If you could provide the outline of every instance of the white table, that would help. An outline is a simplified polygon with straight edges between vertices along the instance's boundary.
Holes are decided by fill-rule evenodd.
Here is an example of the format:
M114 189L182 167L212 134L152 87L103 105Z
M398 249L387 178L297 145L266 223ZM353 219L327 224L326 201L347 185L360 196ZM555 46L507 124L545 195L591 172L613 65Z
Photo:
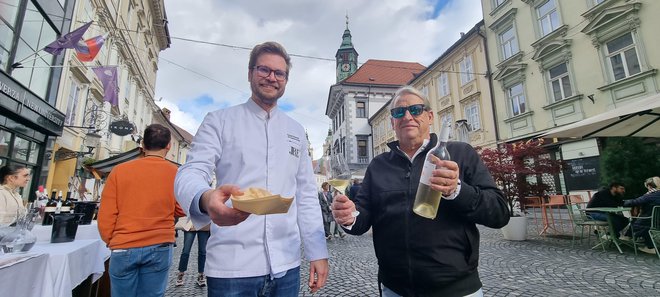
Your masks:
M42 273L49 269L48 262L49 256L46 254L36 254L17 253L13 254L6 254L0 255L0 262L4 263L0 266L0 287L2 291L2 296L51 296L48 290L52 287L52 279L48 273Z
M100 235L98 229L98 225L96 219L89 225L79 225L76 233L75 240L84 239L100 239ZM37 236L37 242L50 242L52 230L53 225L42 226L44 225L35 225L32 231L33 234Z

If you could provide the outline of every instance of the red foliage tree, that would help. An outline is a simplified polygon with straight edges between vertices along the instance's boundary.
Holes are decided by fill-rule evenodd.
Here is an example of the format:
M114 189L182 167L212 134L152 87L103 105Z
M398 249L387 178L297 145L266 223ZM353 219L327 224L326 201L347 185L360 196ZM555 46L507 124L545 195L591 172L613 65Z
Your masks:
M545 196L552 187L545 183L541 177L544 175L555 175L561 172L564 162L560 160L551 159L549 152L542 146L544 140L540 139L501 144L495 148L477 148L483 161L489 170L498 187L503 191L508 203L511 215L516 216L524 209L524 200L519 198L530 196Z

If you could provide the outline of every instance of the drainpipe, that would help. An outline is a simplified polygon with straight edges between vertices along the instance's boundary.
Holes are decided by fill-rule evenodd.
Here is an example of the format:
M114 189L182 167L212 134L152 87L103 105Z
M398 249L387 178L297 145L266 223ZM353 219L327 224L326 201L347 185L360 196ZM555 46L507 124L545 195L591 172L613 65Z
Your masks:
M488 48L486 36L482 34L481 30L477 30L477 34L483 38L484 43L484 47L486 55L485 54L487 66L487 72L486 76L488 77L489 93L491 101L493 115L495 132L496 136L496 143L500 141L499 129L498 128L499 124L497 118L496 106L495 101L493 88L493 84L491 79L492 73L490 67L489 51Z

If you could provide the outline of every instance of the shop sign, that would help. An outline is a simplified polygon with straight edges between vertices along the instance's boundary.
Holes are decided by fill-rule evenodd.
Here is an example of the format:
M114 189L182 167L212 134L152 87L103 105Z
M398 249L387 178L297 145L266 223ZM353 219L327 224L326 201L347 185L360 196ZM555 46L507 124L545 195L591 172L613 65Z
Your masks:
M119 120L111 123L110 122L109 131L119 136L125 136L133 133L134 129L134 125L130 122L126 120Z

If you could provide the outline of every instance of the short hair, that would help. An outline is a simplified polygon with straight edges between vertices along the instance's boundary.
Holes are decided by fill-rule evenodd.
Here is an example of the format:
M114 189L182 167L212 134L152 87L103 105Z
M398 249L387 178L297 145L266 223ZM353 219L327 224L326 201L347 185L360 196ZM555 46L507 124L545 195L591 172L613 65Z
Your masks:
M397 90L392 99L390 102L389 107L390 110L396 107L396 101L401 97L405 95L413 95L418 97L422 99L425 106L425 111L430 111L431 109L431 105L429 100L427 96L420 91L415 88L411 86L407 85L402 87Z
M329 187L329 183L327 182L323 182L321 186L323 188L327 187L328 185Z
M646 180L644 184L645 187L649 187L653 189L660 190L660 177L654 176L656 177L651 177L647 179Z
M158 150L163 149L167 147L171 140L171 134L170 130L162 125L158 124L151 124L145 128L143 141L144 149L149 150Z
M619 182L611 182L609 186L609 190L610 189L614 187L625 187L623 183Z
M17 164L9 164L0 168L0 184L4 184L5 183L5 179L9 176L17 174L20 170L25 169L27 169L27 167L23 165Z
M287 65L286 74L287 72L287 77L292 66L290 57L282 45L276 42L272 41L268 41L261 44L256 45L252 50L250 54L249 64L248 66L251 71L256 65L256 60L263 54L268 53L278 55L282 57L285 61Z

